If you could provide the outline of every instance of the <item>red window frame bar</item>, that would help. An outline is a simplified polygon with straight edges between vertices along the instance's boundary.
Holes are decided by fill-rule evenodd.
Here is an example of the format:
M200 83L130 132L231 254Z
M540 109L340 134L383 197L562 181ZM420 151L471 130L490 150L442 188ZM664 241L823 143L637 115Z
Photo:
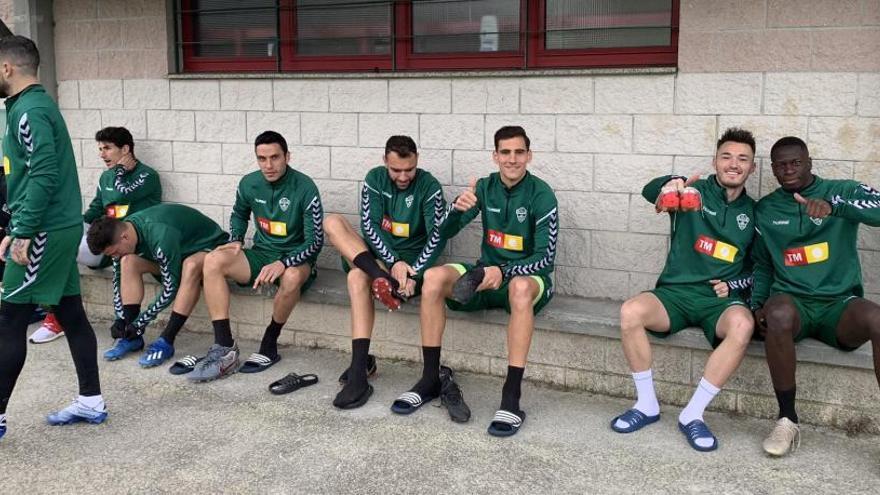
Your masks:
M398 0L392 6L392 52L387 55L341 56L296 56L296 29L295 0L279 0L278 57L241 58L231 57L196 57L192 40L194 35L194 19L187 14L192 10L192 0L181 0L182 63L184 72L353 72L362 72L424 70L580 68L613 67L675 66L677 62L680 0L672 0L670 46L612 48L575 50L545 50L546 3L542 0L521 0L520 47L518 51L494 52L417 54L413 52L412 1Z

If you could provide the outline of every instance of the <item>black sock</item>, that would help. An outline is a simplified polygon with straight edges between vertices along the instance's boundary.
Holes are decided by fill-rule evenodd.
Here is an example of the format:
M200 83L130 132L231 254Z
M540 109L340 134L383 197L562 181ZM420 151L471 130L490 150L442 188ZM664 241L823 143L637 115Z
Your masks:
M422 346L424 364L423 367L423 374L420 381L410 390L417 393L423 397L435 397L439 395L441 383L439 374L441 350L441 347L426 347Z
M177 335L188 318L188 316L172 311L170 318L166 326L161 335L169 344L173 345Z
M500 409L506 410L515 413L520 411L519 401L521 396L521 384L525 368L521 367L508 366L507 377L502 390L502 397Z
M212 321L215 337L215 343L224 347L232 347L234 344L234 340L231 333L230 320L228 319L216 320Z
M393 279L388 272L384 271L378 264L372 253L368 251L364 251L355 256L352 262L355 266L365 272L371 279L384 278L388 279L394 290L398 289L399 285L396 280Z
M795 408L795 404L796 388L792 388L791 390L783 391L775 390L775 392L779 407L779 414L778 418L786 417L795 423L798 423L798 417Z
M367 377L367 371L369 348L371 343L371 339L367 338L352 339L352 358L348 376L350 382L354 379L366 383Z
M351 364L348 370L348 381L341 391L337 395L334 400L334 405L341 407L351 404L361 397L368 386L367 373L367 365L369 349L371 340L367 338L352 339L352 357Z
M273 318L264 333L260 346L259 353L273 360L278 355L277 346L277 342L281 332L284 322L281 323L277 322Z
M123 314L123 318L126 325L132 323L138 316L140 314L141 308L140 304L127 304L122 306Z

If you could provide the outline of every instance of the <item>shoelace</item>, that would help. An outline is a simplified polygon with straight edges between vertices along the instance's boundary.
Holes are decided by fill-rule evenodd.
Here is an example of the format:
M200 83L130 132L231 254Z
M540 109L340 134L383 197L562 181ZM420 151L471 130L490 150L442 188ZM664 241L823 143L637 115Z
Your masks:
M463 397L460 389L454 381L450 381L441 391L444 396L445 396L446 402L452 405L459 405L463 401Z
M794 452L799 447L800 439L799 430L789 425L779 425L773 429L770 436L770 440L774 442L787 443L791 446L791 451Z

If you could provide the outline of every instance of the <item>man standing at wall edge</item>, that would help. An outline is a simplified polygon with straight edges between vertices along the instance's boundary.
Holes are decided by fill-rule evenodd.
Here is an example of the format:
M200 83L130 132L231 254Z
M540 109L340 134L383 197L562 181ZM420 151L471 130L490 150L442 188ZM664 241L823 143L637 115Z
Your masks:
M880 306L864 297L857 245L858 230L861 224L880 227L880 191L857 181L824 179L812 174L812 163L806 143L798 137L782 137L771 148L771 167L780 187L759 201L756 210L758 228L754 251L755 277L752 304L759 332L765 335L765 353L779 408L777 424L763 443L764 451L773 456L784 456L798 447L800 439L795 402L796 342L810 336L842 351L853 351L868 341L872 342L875 374L880 385Z
M632 433L660 419L660 410L653 383L652 354L648 333L665 338L691 325L700 326L713 350L704 366L703 375L691 399L678 418L679 428L693 449L700 451L714 451L719 443L704 421L702 414L742 361L753 330L753 320L744 300L750 281L747 265L754 234L754 200L746 195L745 183L755 169L755 140L751 133L741 129L733 128L727 130L717 142L713 165L716 173L703 180L672 176L658 177L644 187L642 195L661 213L669 212L671 224L670 247L665 266L653 290L642 293L624 302L621 308L621 344L636 386L637 402L633 407L612 420L610 428L619 433Z
M0 244L0 255L7 258L0 301L0 438L6 433L6 410L8 402L25 361L27 349L26 334L28 322L37 304L53 306L58 319L67 330L69 346L79 381L79 395L70 406L48 416L47 421L53 425L86 422L96 424L103 422L108 414L101 393L97 362L97 345L95 335L83 308L76 256L82 233L82 200L69 133L56 104L38 81L39 52L33 41L22 36L0 37L0 97L6 97L7 127L3 144L5 173L8 187L8 202L11 218L9 233Z

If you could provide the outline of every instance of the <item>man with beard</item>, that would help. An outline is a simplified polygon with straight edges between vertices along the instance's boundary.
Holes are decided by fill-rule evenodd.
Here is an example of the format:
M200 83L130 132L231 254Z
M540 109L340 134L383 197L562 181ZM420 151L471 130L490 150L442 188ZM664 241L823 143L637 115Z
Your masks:
M3 162L8 188L8 205L11 215L8 234L0 244L0 256L6 259L0 303L0 438L6 433L6 407L26 358L26 334L28 322L38 304L53 307L58 319L67 330L68 342L79 382L79 395L70 406L48 416L47 421L54 426L77 422L102 423L108 415L101 393L96 354L96 337L83 308L76 255L82 232L82 200L69 133L58 108L38 80L39 53L33 41L21 36L0 37L0 97L5 98L7 126L3 142Z
M716 173L705 179L666 176L655 179L645 186L642 195L656 206L658 212L669 212L671 221L670 250L663 270L654 289L627 300L621 307L622 346L635 383L638 401L632 408L612 420L611 428L618 433L632 433L660 419L660 411L653 384L652 354L647 332L664 338L689 326L700 326L714 350L707 361L697 389L678 419L679 427L692 447L699 451L714 451L719 443L703 420L703 412L742 361L754 327L752 316L741 292L751 284L746 265L754 234L754 201L745 193L745 182L754 171L755 140L751 132L732 127L718 139L713 165Z

